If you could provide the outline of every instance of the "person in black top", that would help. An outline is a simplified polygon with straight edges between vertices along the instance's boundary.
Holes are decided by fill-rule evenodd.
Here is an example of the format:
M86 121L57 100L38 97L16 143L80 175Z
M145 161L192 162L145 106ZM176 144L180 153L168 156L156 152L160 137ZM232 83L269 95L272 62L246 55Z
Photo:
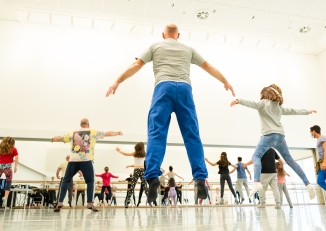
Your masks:
M265 208L266 202L266 193L268 186L269 184L271 188L273 193L276 205L275 209L280 209L280 197L279 190L277 184L277 177L275 160L278 160L283 166L284 162L279 156L273 148L269 148L265 153L261 159L261 163L262 167L261 172L261 183L263 187L263 189L259 190L260 204L257 208ZM253 161L248 162L251 164L252 162Z
M232 182L230 177L229 172L228 166L230 165L236 168L235 165L233 165L228 161L226 152L222 152L219 161L215 163L210 162L206 157L205 160L205 161L209 163L210 165L215 166L219 165L219 170L218 174L220 174L220 183L221 187L220 191L221 195L221 199L220 204L224 204L224 200L223 197L224 193L224 189L225 181L227 181L227 183L235 199L235 204L239 204L239 202L237 198L236 197L235 191L232 185Z

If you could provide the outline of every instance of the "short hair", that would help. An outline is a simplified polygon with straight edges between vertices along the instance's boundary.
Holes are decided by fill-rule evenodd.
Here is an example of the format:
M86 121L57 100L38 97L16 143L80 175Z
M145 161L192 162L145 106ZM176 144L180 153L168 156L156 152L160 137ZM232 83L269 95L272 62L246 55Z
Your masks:
M313 125L315 126L310 127L310 131L314 131L319 134L321 134L321 128L317 125Z
M167 25L166 27L166 31L169 33L177 33L178 31L178 27L177 26L172 24L173 25Z
M238 157L238 161L242 161L242 157Z

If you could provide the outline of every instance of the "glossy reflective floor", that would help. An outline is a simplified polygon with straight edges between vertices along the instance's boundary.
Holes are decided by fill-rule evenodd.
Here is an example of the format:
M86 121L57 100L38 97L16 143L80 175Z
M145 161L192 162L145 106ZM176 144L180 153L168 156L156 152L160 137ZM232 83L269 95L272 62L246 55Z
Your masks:
M300 230L305 231L312 230L317 231L322 230L326 230L326 207L322 205L308 205L304 206L295 206L291 210L287 205L278 210L272 206L268 206L264 209L259 209L253 206L203 207L173 208L130 208L128 209L111 207L102 209L97 214L87 209L62 209L60 213L55 213L49 209L29 209L31 210L14 209L0 210L0 230L6 231L29 230L37 231L46 230L92 230L96 231L107 230L176 230L180 231L187 230L201 231L212 230L222 230L226 231L245 230L252 230L267 231L274 230L281 231Z

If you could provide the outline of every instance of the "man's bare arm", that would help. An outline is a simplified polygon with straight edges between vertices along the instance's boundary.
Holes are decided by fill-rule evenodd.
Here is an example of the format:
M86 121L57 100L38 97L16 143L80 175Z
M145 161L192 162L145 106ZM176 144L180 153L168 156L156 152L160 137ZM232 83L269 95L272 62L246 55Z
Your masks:
M120 131L115 132L113 131L107 131L105 134L105 136L115 136L122 135L124 134Z
M145 64L142 60L138 59L134 62L134 63L125 70L117 79L109 88L109 89L107 92L106 97L110 96L111 94L115 94L116 91L120 83L121 83L138 72Z
M204 62L201 67L203 69L207 72L212 76L224 84L224 88L231 91L233 96L235 96L235 94L233 88L228 82L226 78L213 66L207 62Z

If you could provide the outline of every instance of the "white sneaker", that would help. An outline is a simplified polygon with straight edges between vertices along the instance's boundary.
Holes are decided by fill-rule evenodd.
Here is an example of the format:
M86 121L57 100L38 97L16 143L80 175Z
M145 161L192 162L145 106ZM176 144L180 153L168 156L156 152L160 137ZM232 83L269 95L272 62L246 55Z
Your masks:
M263 187L261 183L259 182L255 182L253 186L249 195L249 197L251 197L258 191L262 189L263 189Z
M314 187L310 184L306 186L307 189L309 194L310 200L314 199L315 197L316 196Z

